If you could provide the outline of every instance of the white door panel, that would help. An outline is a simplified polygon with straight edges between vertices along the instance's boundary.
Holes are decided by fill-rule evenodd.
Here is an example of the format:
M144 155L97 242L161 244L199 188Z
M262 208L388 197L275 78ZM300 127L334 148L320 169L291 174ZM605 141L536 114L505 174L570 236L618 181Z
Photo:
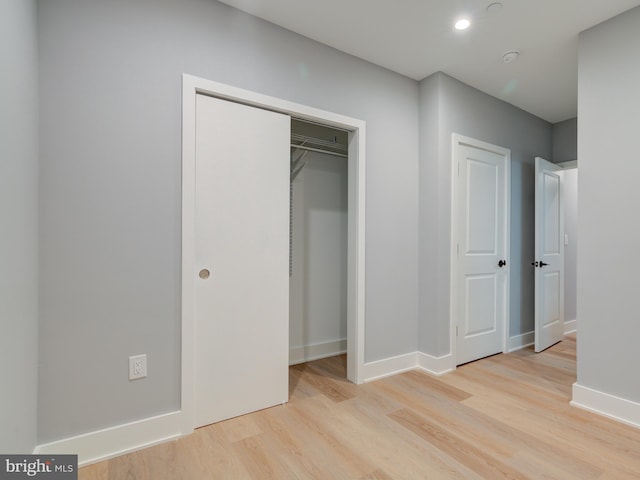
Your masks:
M507 317L507 263L508 251L508 150L478 142L458 136L454 136L455 187L456 229L458 242L455 247L457 252L456 291L456 301L454 316L456 320L456 364L461 364L503 351L505 322Z
M463 325L466 338L470 338L477 335L482 335L495 332L497 329L497 318L498 314L497 310L496 299L498 297L496 275L493 274L489 275L466 275L466 292L467 302L465 315Z
M544 310L542 318L543 323L541 327L546 328L556 323L561 321L560 314L560 293L561 289L560 276L558 272L542 272L539 274L543 276L542 283L544 289L543 296L545 300L544 305Z
M538 157L535 160L535 178L536 184L535 217L535 249L536 257L534 262L535 276L535 351L539 352L562 340L564 333L564 208L563 203L562 168Z
M470 153L466 160L467 202L467 218L466 235L467 253L471 255L497 255L497 242L499 225L497 221L498 201L499 165L494 163L492 158L488 159L474 158L482 156L487 157L479 152Z
M288 251L289 172L290 119L285 115L197 94L196 111L196 153L195 278L195 425L201 426L285 402L288 398L288 320L289 304Z

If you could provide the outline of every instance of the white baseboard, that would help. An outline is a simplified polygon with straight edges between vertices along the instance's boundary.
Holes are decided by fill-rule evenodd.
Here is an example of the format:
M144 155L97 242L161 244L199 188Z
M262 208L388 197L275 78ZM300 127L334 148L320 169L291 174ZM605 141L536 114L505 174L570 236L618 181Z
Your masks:
M508 353L522 349L526 347L534 344L535 340L535 333L532 331L526 333L510 337L509 337L508 341L507 350Z
M571 333L576 332L577 328L577 321L578 320L574 319L573 320L565 321L564 324L564 333L565 335Z
M602 415L635 427L640 429L640 403L632 401L602 392L574 383L571 405Z
M436 357L420 352L411 353L377 361L365 363L364 368L364 383L380 379L408 371L417 369L425 371L430 374L439 376L455 370L453 356L449 354L440 357Z
M365 363L363 367L363 378L365 383L411 370L416 369L418 365L417 360L417 354L415 352L373 362Z
M145 448L181 437L183 423L181 411L174 412L100 430L36 446L33 454L77 454L79 466L87 465Z
M291 347L289 350L289 365L294 365L306 362L343 354L347 352L347 339L333 341L298 347Z
M440 357L436 357L420 352L417 353L418 368L427 372L433 375L440 376L455 370L456 366L452 354L448 354Z
M510 337L509 336L507 348L507 353L513 352L527 347L534 344L535 340L535 331L527 332L526 333ZM564 333L565 335L576 331L577 322L574 318L574 320L566 321L564 324Z

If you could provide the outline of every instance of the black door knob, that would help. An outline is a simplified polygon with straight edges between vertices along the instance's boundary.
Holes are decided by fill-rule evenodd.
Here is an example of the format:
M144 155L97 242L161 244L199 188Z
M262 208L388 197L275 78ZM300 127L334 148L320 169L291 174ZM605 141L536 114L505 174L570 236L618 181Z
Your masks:
M540 261L539 264L540 267L543 267L549 265L549 264L542 261Z
M498 266L501 267L505 266L507 262L505 260L501 260L498 262Z
M534 262L532 262L531 265L535 267L538 267L539 265L540 264L536 261Z

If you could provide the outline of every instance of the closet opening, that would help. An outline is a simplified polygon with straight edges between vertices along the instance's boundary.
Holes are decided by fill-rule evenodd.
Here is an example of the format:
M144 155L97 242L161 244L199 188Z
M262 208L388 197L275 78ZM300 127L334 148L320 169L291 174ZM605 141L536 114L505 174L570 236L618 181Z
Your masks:
M328 362L333 365L333 373L346 378L347 361L348 261L348 150L349 132L309 121L291 118L290 232L289 281L290 294L289 315L289 365L296 365L332 357Z
M363 383L365 376L364 350L365 310L366 125L364 121L197 77L183 73L182 124L182 210L181 409L176 421L184 435L203 425L244 413L235 411L196 418L204 407L221 407L220 394L224 391L225 405L241 406L245 412L287 402L287 377L296 383L295 373L299 366L288 367L292 344L303 354L298 361L321 357L324 372L337 377L337 365L350 383ZM323 280L296 278L296 267L303 266L306 272L314 264L319 272L338 271L341 276ZM338 311L332 317L324 311L323 318L332 318L334 323L312 323L316 307ZM344 247L329 254L336 262L318 262L315 256L336 243ZM304 316L299 316L289 343L289 312L296 307ZM210 381L209 370L214 368L235 390ZM342 285L346 270L346 286L332 290L336 304L321 296L336 284ZM299 205L309 205L307 221L293 217ZM333 161L319 162L326 157L339 159L348 173L342 177ZM337 223L339 240L330 240L323 235ZM210 302L212 310L226 304L230 313L212 314L206 309ZM237 185L248 189L254 194L238 200ZM337 185L327 187L323 181L334 175L341 179ZM220 340L222 348L210 349L207 340ZM261 400L261 406L239 404L246 399ZM289 289L296 289L297 304L289 302ZM291 243L291 278L289 282L288 259L289 239ZM291 153L295 153L294 177L291 185ZM331 197L318 195L317 189L332 191ZM267 324L274 329L257 332L255 325L262 327ZM296 246L305 246L302 257L297 258ZM314 380L317 362L307 369ZM249 281L253 301L246 302ZM287 214L298 227L289 228ZM226 246L216 247L217 240L228 242ZM206 195L225 196L208 201ZM294 134L305 137L291 137L292 118ZM291 209L288 194L295 197ZM225 301L211 302L216 295ZM309 181L317 175L323 182ZM203 237L214 231L211 241ZM265 394L274 390L274 399ZM244 323L227 320L242 318ZM208 181L219 183L209 188Z

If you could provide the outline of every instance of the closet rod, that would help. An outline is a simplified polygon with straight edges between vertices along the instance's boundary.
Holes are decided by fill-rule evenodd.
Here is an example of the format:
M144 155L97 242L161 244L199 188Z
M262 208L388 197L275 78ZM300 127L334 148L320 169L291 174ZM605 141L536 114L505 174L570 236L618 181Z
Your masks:
M317 152L321 153L325 153L331 155L337 156L345 158L348 158L348 155L346 154L319 149L317 148L309 147L301 145L291 144L290 146L293 148L300 149Z

